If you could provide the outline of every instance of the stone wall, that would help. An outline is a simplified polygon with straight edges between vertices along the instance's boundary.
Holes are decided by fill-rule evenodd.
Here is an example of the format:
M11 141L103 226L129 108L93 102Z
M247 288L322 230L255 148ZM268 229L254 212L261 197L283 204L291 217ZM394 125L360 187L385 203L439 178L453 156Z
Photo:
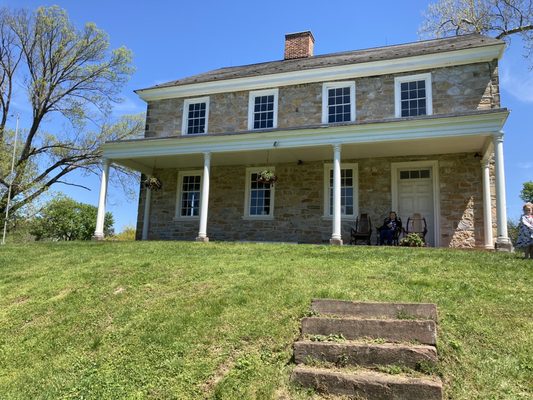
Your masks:
M394 77L428 72L432 73L433 114L445 114L479 109L498 108L500 103L497 62L489 63L481 63L408 73L355 78L356 86L356 121L375 120L386 118L394 118ZM322 113L322 83L305 84L281 87L279 91L278 124L279 129L320 124ZM236 92L211 95L208 126L208 133L220 133L243 132L247 130L248 107L249 91ZM146 137L162 137L180 135L183 115L183 98L151 101L147 110Z
M295 163L275 165L278 181L275 185L275 199L274 220L264 221L243 219L245 195L245 171L247 166L215 166L211 167L210 198L207 232L211 240L246 241L278 241L308 243L327 243L331 235L332 223L331 218L324 218L324 162L306 162L299 166ZM482 247L484 243L481 169L480 160L470 153L422 157L407 157L343 160L344 163L357 162L359 171L359 212L369 214L375 226L379 226L390 210L391 200L391 162L438 160L440 189L440 232L441 246L464 247ZM163 182L162 190L152 193L149 239L158 240L194 240L198 233L199 220L185 221L175 219L176 207L178 170L166 169L155 173ZM141 190L138 220L138 238L142 229L142 216L144 208L144 190ZM354 221L348 220L342 223L343 242L348 243L350 230ZM377 238L374 230L372 244L376 243Z

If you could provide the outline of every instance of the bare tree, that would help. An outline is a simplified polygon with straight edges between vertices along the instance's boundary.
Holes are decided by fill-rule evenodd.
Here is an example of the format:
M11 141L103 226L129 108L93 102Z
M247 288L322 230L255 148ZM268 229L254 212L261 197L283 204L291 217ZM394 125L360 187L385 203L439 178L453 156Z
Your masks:
M526 51L525 56L531 58L533 54L533 0L440 0L430 5L424 14L424 21L419 31L421 37L442 37L472 33L484 34L510 42L512 35L520 35Z
M73 184L64 180L66 175L75 170L94 172L99 167L100 147L104 141L138 136L143 128L143 118L139 116L124 117L116 123L109 123L109 116L112 103L119 101L119 93L132 72L130 51L123 47L110 51L107 34L89 22L80 31L71 24L65 11L56 6L39 8L34 11L0 9L0 155L0 218L4 215L7 197L8 182L12 183L13 211L31 202L53 185L59 183ZM24 91L32 110L31 125L23 134L20 149L17 154L15 175L9 178L5 160L12 150L12 133L5 127L11 116L11 104L16 90ZM66 118L69 124L66 132L44 132L43 121L49 117Z

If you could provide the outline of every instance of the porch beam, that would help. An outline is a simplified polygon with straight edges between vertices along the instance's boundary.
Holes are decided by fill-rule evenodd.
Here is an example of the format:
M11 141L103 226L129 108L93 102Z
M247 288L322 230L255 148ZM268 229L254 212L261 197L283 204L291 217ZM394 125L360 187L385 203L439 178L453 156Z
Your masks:
M93 236L93 240L104 240L104 228L105 212L106 195L108 183L110 162L109 159L103 159L100 191L97 215L96 228Z
M483 195L484 224L484 247L487 249L494 249L492 223L492 203L490 185L490 159L484 158L481 162L482 175Z
M330 244L335 245L341 245L343 244L341 232L341 144L334 144L333 149L333 218L332 235L330 240Z
M211 152L204 152L204 163L202 181L201 202L200 217L199 232L196 241L205 242L209 241L207 234L207 224L208 212L209 196L210 174L210 168Z
M507 223L506 200L505 178L504 165L503 142L503 132L494 135L495 161L496 187L497 230L496 250L500 251L512 251L512 244L508 236Z

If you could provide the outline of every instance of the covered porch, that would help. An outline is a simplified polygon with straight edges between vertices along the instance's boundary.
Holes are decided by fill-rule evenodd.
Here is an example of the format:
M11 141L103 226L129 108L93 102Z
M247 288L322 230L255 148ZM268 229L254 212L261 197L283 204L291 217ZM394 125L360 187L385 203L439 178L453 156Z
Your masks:
M496 221L496 243L501 249L509 245L506 222L502 127L508 114L506 110L493 110L457 115L328 126L319 126L296 130L278 130L238 134L167 137L108 143L104 148L104 165L95 238L103 238L103 221L109 164L116 163L140 171L146 176L162 176L163 188L161 192L143 190L139 207L141 239L226 240L263 240L342 244L348 240L346 234L359 212L369 213L377 226L392 208L404 219L412 209L423 208L430 229L428 242L434 246L447 246L460 240L461 232L469 231L475 247L494 248L493 226ZM264 217L247 214L246 209L249 205L248 170L255 168L273 168L280 179L272 188L272 214ZM181 219L178 210L179 176L186 172L200 174L198 213ZM352 203L346 200L346 175L347 165L354 174ZM491 194L491 176L496 185ZM491 173L491 161L496 172Z

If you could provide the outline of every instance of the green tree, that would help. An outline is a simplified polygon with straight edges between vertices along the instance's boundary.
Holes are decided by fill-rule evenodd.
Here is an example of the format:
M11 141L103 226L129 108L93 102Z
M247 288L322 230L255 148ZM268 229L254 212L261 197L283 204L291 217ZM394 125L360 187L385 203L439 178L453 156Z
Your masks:
M31 234L35 236L36 240L48 239L55 240L90 240L95 230L96 226L97 207L91 205L78 202L68 197L60 196L46 204L32 224ZM113 217L111 213L107 212L104 219L104 232L106 236L113 233Z
M108 36L93 23L87 23L81 31L71 24L65 11L56 6L39 8L35 11L0 9L0 221L6 212L8 186L12 185L12 212L28 204L57 183L80 185L65 180L65 176L75 170L98 173L101 154L100 145L107 140L116 140L138 136L143 131L143 116L126 116L117 122L110 122L111 105L120 100L118 96L123 86L133 71L131 64L131 52L123 47L110 51ZM21 90L25 92L32 109L30 127L22 130L19 140L19 150L16 155L15 172L11 177L9 168L13 146L13 132L7 128L7 122L14 126L11 108L14 93ZM43 127L43 121L50 119L68 121L63 126L66 131L46 132Z
M523 187L520 194L520 198L525 202L528 202L533 203L533 181L523 182Z
M472 33L484 34L510 42L512 35L520 35L526 51L525 56L531 58L533 54L533 0L440 0L429 5L424 15L424 20L419 32L423 37L442 37Z

